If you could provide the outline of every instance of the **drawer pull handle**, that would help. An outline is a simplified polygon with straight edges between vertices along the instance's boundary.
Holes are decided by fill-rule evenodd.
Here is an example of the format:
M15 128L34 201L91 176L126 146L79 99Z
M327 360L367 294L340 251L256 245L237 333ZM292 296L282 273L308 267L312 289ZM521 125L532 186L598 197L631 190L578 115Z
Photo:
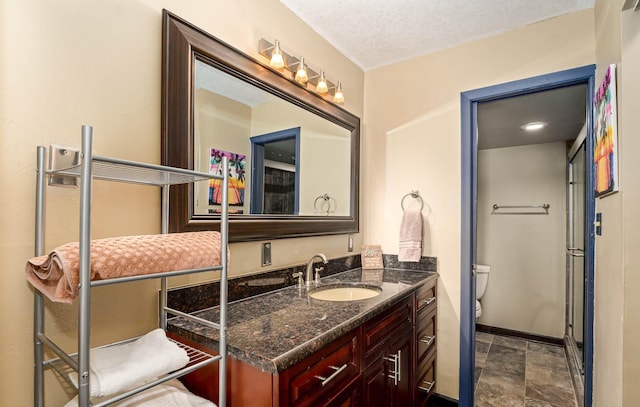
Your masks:
M421 386L420 384L418 387L419 389L427 393L429 393L432 389L435 384L435 380L431 382L429 382L423 381ZM425 387L426 384L429 387Z
M419 306L419 308L430 305L432 303L436 300L436 296L423 300Z
M420 342L424 343L428 346L427 347L431 345L434 341L435 339L435 335L431 336L426 336L426 335L421 338L420 337Z
M324 386L330 382L332 380L340 373L348 367L347 363L342 366L338 368L339 367L333 366L328 366L336 371L333 373L328 377L324 377L316 375L314 377L322 381L322 386Z

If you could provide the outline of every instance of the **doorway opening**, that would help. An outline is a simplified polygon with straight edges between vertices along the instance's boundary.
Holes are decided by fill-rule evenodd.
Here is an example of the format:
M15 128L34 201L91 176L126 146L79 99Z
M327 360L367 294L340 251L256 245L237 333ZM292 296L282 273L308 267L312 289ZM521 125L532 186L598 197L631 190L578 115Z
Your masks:
M475 314L476 307L475 266L478 262L478 207L478 110L480 104L553 89L559 89L582 84L586 85L586 101L584 111L586 122L585 157L591 157L593 152L592 131L592 122L590 102L592 100L595 69L594 65L583 67L461 93L462 188L461 239L461 320L460 343L460 405L473 405L475 378L474 374L475 358L476 325ZM584 393L584 402L579 404L591 407L592 362L593 350L593 236L591 228L585 228L586 236L584 240L584 327L583 331ZM585 185L584 224L588 225L594 218L593 167L588 165L584 167Z
M251 137L251 149L253 165L251 175L250 214L258 214L299 215L300 170L299 166L300 148L300 127L296 127L262 135Z

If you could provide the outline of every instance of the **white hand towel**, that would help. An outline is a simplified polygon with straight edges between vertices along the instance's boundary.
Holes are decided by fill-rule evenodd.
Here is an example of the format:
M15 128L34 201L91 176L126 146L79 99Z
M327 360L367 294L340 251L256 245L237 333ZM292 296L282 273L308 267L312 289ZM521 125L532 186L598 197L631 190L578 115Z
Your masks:
M112 405L115 407L182 407L188 406L193 407L217 407L214 403L193 394L188 391L180 381L176 379L172 380L152 388ZM67 403L64 407L78 407L78 396ZM104 401L104 400L95 400L93 402Z
M400 229L400 235L398 261L414 262L418 262L422 254L423 224L422 213L419 209L406 209L403 213Z
M90 350L90 397L101 397L113 395L130 389L155 379L160 376L185 366L189 360L186 351L167 338L165 332L161 329L156 329L134 341L118 345ZM74 371L69 377L76 386L78 385L77 375Z

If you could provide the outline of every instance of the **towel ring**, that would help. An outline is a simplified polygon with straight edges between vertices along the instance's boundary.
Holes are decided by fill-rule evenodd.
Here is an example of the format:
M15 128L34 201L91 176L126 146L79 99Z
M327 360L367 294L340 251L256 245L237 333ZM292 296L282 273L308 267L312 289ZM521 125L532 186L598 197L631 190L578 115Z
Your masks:
M417 191L412 191L408 194L404 195L401 201L401 207L403 211L405 210L404 206L404 202L406 198L410 196L415 199L419 200L421 205L420 210L422 211L424 207L424 202L421 196L420 195L419 191L415 190Z
M314 208L315 214L326 213L328 216L331 212L331 201L333 200L335 204L335 201L335 200L326 193L324 194L319 196L315 199L314 204ZM320 205L318 207L318 205L319 200L320 201ZM326 203L326 209L325 211L324 207ZM335 205L334 206L334 211L335 209Z

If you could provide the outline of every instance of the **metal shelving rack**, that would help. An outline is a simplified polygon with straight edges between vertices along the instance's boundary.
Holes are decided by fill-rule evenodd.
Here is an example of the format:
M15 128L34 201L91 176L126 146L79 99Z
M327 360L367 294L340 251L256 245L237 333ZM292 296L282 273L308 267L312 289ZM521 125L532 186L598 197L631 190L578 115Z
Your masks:
M226 407L226 356L227 352L226 333L227 309L228 183L228 164L225 157L223 163L223 176L181 169L96 156L92 154L93 128L85 125L82 129L82 146L80 151L51 145L49 167L45 169L46 147L37 146L37 170L35 256L44 255L44 233L45 183L48 177L49 185L76 185L80 181L80 234L79 239L80 261L80 287L78 299L78 348L76 354L68 354L44 333L44 296L36 288L34 302L34 406L44 407L44 372L46 368L54 369L73 386L66 373L73 371L78 373L78 398L80 407L92 406L100 407L109 405L169 380L182 376L214 362L219 361L219 395L218 406ZM162 188L162 233L168 233L169 187L173 185L216 179L222 180L221 247L221 265L215 267L176 271L94 281L90 280L90 260L92 183L94 179L156 186ZM90 305L91 287L140 280L145 279L161 279L159 326L166 331L167 313L179 315L220 330L219 355L210 355L181 343L175 342L187 351L190 361L184 368L161 377L149 383L95 404L90 402ZM167 278L185 274L207 272L205 271L220 270L220 324L186 314L167 307ZM57 358L44 360L44 346L56 354Z

